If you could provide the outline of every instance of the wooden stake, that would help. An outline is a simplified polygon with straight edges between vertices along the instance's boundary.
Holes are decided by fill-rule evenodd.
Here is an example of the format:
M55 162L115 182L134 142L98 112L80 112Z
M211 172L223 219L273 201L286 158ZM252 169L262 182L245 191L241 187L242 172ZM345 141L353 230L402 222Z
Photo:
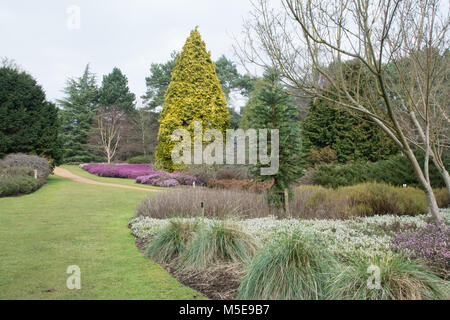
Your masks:
M289 204L289 193L288 189L286 189L284 190L285 202L285 208L286 216L289 217L290 217Z
M204 222L204 203L202 200L201 204L201 208L202 220L202 225Z

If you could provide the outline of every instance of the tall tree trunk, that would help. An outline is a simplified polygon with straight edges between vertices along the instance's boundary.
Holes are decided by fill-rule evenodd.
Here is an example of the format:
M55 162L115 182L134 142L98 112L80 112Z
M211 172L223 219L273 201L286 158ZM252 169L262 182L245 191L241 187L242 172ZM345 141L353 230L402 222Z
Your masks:
M417 129L422 141L426 146L426 156L430 157L431 155L431 159L433 163L438 170L440 174L441 174L446 185L449 196L450 198L450 178L448 172L443 164L443 161L440 159L436 159L436 154L431 150L429 142L427 143L429 136L429 132L427 137L425 135L413 111L410 111L410 116ZM427 161L427 159L424 160Z
M433 155L433 153L431 153L431 158L433 162L433 163L438 170L442 177L446 186L449 196L450 198L450 177L448 172L444 166L440 165Z
M429 184L431 185L430 181L429 172L429 160L430 156L429 149L428 147L425 156L424 167L424 171L425 177L428 183Z
M429 182L426 179L423 173L417 160L412 151L408 148L405 152L407 157L408 157L418 178L420 183L423 187L425 191L426 197L430 212L436 223L441 224L444 222L440 214L437 202L431 186Z

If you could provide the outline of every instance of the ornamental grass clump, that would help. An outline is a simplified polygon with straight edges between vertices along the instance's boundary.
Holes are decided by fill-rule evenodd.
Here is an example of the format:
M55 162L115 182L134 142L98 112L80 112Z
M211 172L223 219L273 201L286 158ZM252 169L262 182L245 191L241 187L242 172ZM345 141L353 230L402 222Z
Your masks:
M334 257L323 247L309 236L298 232L280 234L274 241L259 252L252 261L246 274L239 288L237 299L276 299L280 300L301 299L312 300L321 299L324 294L324 290L327 283L330 271L336 263Z
M175 219L170 221L168 225L159 231L148 243L147 253L151 258L160 263L170 263L177 259L186 249L190 242L194 234L198 224L194 221L184 221L179 219Z
M244 264L252 258L258 248L258 245L255 239L240 230L238 226L228 221L215 221L208 225L201 225L195 237L190 245L180 258L185 269L196 270L202 270L220 263L235 263Z
M401 252L409 257L417 259L430 267L436 272L441 275L447 280L450 276L450 227L446 225L428 224L420 229L411 229L398 233L392 238L391 249L400 251Z
M326 298L331 299L350 300L348 299L365 300L419 300L428 299L432 300L443 299L449 299L450 288L449 283L435 275L430 269L412 260L397 254L387 252L374 257L370 257L360 254L355 254L350 260L345 262L345 265L341 265L341 271L336 273L328 284Z

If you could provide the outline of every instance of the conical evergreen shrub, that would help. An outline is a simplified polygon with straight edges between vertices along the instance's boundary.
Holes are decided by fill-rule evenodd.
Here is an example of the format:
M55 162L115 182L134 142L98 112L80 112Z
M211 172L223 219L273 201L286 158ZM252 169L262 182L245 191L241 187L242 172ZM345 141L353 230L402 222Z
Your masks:
M170 171L181 169L182 165L175 165L171 158L172 149L178 142L171 142L171 135L175 129L187 129L193 138L194 126L194 121L202 121L203 132L211 128L221 130L225 138L225 130L230 127L230 116L227 108L225 96L215 71L215 66L197 29L192 30L180 54L177 59L176 64L171 76L171 81L166 92L164 103L159 122L158 144L155 155L156 165L160 168Z

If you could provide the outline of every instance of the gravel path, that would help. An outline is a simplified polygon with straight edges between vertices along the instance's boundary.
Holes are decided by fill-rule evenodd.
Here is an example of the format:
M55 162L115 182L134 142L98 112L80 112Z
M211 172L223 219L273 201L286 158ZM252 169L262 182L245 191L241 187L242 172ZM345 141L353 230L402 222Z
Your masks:
M107 183L95 181L90 179L73 174L73 173L66 169L58 167L54 168L54 173L59 176L73 180L73 181L82 183L98 185L127 189L131 189L140 190L151 192L159 192L162 190L143 188L139 187L129 186L111 183Z

